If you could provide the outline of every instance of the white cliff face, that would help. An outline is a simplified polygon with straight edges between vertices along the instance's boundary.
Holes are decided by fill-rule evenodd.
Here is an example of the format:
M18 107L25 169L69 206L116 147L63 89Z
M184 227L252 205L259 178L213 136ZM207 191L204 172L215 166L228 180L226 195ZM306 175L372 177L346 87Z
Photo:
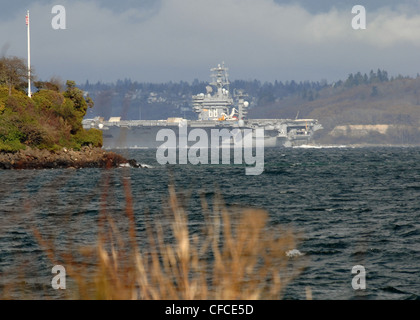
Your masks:
M343 136L352 137L357 138L366 136L374 132L382 134L386 134L389 128L393 127L395 126L391 125L379 124L381 125L344 125L336 126L329 134L334 137Z

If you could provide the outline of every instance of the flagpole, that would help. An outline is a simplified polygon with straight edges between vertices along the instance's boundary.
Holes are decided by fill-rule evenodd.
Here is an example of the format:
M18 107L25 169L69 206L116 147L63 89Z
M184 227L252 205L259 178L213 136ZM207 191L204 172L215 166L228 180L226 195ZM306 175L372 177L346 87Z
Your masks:
M30 24L29 13L29 9L27 12L26 20L27 28L27 32L28 50L28 97L31 97L31 73L30 69L31 65L30 56Z

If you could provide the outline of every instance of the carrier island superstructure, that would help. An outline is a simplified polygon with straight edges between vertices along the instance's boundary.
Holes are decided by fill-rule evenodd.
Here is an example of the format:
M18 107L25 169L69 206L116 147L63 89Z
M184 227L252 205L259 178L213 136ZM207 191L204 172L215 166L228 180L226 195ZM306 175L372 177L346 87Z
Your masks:
M223 63L212 69L212 81L206 88L206 93L202 93L192 96L192 107L198 116L198 120L188 120L181 118L169 118L165 120L122 120L118 117L111 117L108 121L98 117L94 119L87 119L82 122L85 129L96 128L103 130L103 140L104 148L109 149L142 148L157 148L162 145L162 141L157 141L157 135L160 129L171 129L177 134L181 123L187 127L187 133L196 128L204 129L210 138L212 129L226 129L230 131L237 129L243 130L248 129L264 129L264 147L289 147L306 144L311 140L314 132L322 127L316 119L248 119L247 116L249 104L243 91L237 89L232 95L229 88L228 70ZM193 145L195 141L189 141L188 146Z

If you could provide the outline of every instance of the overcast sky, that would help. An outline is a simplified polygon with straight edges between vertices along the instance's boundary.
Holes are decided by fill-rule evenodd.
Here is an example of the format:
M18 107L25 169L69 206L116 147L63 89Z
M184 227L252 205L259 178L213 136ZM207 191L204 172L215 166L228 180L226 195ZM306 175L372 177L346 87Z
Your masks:
M392 75L415 75L420 72L420 0L403 0L399 1L377 0L352 1L276 0L82 0L28 0L10 1L0 0L0 50L2 55L15 55L26 59L27 55L25 15L29 8L31 17L31 61L40 79L47 80L53 76L83 82L111 82L127 78L141 82L192 81L196 78L205 81L209 80L209 68L223 61L229 68L231 80L239 79L268 81L305 80L326 80L330 82L346 78L348 74L359 71L368 73L372 69L385 69ZM365 6L367 13L367 30L353 30L351 23L354 16L351 12L352 7L359 4ZM53 6L59 4L66 8L66 30L54 30L50 24L54 16L51 12Z

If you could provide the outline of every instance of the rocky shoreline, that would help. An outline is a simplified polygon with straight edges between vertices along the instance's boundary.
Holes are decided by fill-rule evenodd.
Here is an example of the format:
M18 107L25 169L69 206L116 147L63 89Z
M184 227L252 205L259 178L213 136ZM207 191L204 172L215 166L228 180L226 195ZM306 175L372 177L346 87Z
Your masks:
M131 159L129 160L118 154L98 148L84 147L79 151L69 150L64 148L60 151L52 152L45 150L35 149L28 147L24 150L21 150L15 153L0 153L0 169L54 169L71 168L75 169L86 168L107 168L130 167L142 167L136 161Z

